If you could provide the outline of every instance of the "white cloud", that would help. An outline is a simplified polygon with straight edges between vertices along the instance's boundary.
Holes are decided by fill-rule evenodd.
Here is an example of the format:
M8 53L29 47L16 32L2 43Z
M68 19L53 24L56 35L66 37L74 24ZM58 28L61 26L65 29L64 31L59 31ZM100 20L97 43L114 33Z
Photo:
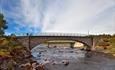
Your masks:
M71 32L86 33L89 31L87 30L92 30L94 26L100 26L98 27L102 26L102 28L100 29L95 29L98 30L100 32L101 32L100 30L104 28L104 29L107 27L103 27L103 24L106 25L105 23L99 23L101 24L93 22L92 19L96 17L96 15L100 14L101 12L102 14L107 11L103 11L106 9L108 9L108 8L113 6L113 3L106 0L107 1L103 0L96 0L95 2L91 2L92 0L68 0L69 4L68 2L68 6L64 12L62 13L56 18L55 19L56 22L50 27L53 27L53 29L51 28L52 29L47 29L43 28L43 31L56 32ZM99 22L104 21L102 22L107 21L106 19L106 17L102 17L104 18L100 18L99 20L96 20ZM108 21L113 21L112 22L113 24L114 20L113 19L109 19ZM105 18L105 20L100 20L102 19ZM107 22L109 23L111 22ZM110 24L106 24L108 25ZM91 22L93 23L90 23ZM95 30L94 31L95 33Z
M89 30L92 33L96 34L97 33L115 33L114 30L115 26L113 26L115 23L114 19L115 17L115 10L112 9L115 9L115 0L33 0L20 0L20 1L16 7L12 7L15 8L10 12L14 12L10 15L15 15L15 18L14 18L18 24L29 27L34 27L36 29L41 28L41 32L66 32L83 33L87 33ZM36 30L34 31L38 32ZM105 17L102 17L103 16Z

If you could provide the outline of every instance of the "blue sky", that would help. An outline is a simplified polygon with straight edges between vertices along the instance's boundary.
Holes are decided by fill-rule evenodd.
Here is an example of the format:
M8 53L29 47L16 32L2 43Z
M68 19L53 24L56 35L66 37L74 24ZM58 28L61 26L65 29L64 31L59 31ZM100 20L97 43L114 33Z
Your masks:
M17 33L15 34L33 33L38 34L36 33L45 32L52 32L71 33L76 33L87 34L89 30L90 35L91 34L101 34L105 33L110 34L114 34L115 32L115 0L0 0L0 13L1 11L4 15L8 23L8 27L10 27L6 30L6 34Z

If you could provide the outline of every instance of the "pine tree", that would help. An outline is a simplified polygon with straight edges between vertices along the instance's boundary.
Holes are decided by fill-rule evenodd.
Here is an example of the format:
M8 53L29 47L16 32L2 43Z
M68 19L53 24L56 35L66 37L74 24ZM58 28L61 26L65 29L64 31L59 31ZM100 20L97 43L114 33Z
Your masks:
M4 34L5 29L9 28L7 27L7 23L5 19L4 21L4 17L3 14L0 13L0 36L3 36Z

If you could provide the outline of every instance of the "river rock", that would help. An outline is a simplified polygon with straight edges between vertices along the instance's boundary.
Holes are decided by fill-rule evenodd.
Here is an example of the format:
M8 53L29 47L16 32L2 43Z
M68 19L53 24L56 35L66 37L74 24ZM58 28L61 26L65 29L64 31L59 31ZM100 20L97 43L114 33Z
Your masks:
M63 60L62 62L66 67L69 63L69 61L67 60Z

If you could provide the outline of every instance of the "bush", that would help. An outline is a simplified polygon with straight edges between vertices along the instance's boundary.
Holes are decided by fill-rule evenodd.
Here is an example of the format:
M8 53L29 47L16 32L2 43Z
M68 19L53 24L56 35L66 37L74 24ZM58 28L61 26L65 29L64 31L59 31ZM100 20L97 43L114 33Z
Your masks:
M0 49L0 59L3 60L9 58L13 57L11 56L9 51L5 49Z

